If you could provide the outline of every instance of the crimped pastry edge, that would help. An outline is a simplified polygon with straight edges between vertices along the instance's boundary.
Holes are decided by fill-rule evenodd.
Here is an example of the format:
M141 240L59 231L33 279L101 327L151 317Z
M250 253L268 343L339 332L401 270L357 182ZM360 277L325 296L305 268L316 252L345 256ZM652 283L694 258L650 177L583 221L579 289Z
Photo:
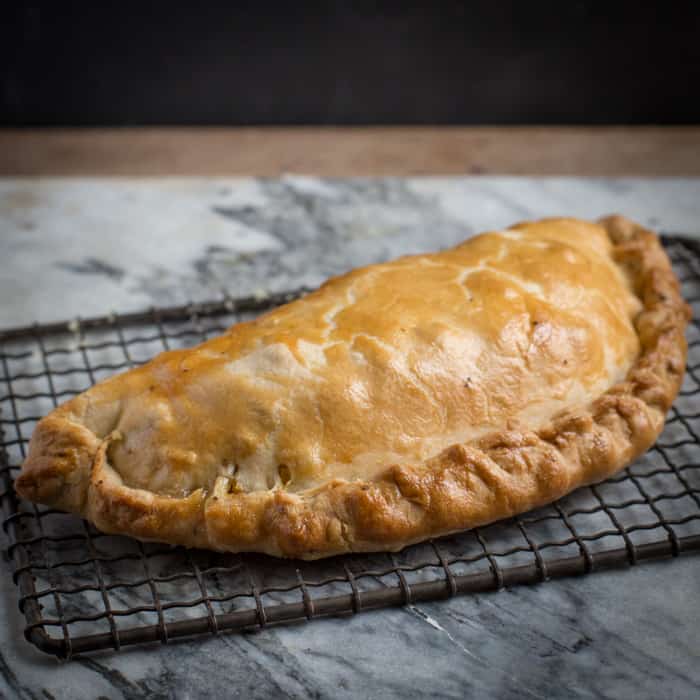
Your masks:
M448 449L419 465L390 465L377 480L368 481L333 480L316 489L299 493L276 491L230 494L222 481L208 494L200 489L181 499L127 487L109 463L109 446L121 436L114 432L101 441L80 423L75 401L52 412L38 424L30 443L30 452L14 485L22 497L83 515L103 531L188 546L227 551L258 551L277 556L313 559L353 551L396 551L409 544L496 521L556 500L579 486L600 481L631 462L651 446L663 428L665 416L680 388L685 368L687 347L684 333L691 311L680 295L678 280L656 235L622 216L614 216L601 220L613 244L613 258L627 273L644 309L634 321L642 351L623 381L616 384L582 410L561 413L539 431L501 431Z

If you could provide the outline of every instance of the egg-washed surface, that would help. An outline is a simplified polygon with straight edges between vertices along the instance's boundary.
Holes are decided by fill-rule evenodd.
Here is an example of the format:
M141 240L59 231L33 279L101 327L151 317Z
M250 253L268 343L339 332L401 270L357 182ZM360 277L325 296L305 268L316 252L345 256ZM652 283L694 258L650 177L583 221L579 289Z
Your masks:
M640 326L640 319L657 331L659 311L648 307L661 302L675 339L675 348L659 381L665 401L676 393L685 354L681 332L686 314L670 266L654 236L621 219L602 225L558 218L482 235L440 254L413 256L355 271L326 283L316 292L190 350L167 352L147 365L103 383L64 405L40 424L18 487L32 498L84 513L105 529L186 544L310 557L355 549L394 549L408 542L495 519L552 499L581 483L605 476L644 448L660 430L665 410L628 390L616 392L601 430L590 408L636 370L660 337ZM663 287L664 300L645 298L645 289ZM578 442L560 434L580 435L583 419L587 431Z

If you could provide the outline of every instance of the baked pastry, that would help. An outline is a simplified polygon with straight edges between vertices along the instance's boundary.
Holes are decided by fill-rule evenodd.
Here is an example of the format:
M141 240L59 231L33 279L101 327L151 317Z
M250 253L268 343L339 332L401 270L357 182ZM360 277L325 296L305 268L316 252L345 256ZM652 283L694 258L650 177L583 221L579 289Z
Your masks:
M143 366L98 384L54 410L37 424L16 488L23 497L82 515L103 531L215 550L265 552L271 555L312 559L349 551L396 550L410 543L488 523L552 501L583 484L599 481L626 465L654 443L682 381L686 356L684 330L690 315L666 255L654 234L619 216L595 223L570 219L548 219L478 236L439 254L410 256L356 270L328 281L316 291L191 349L165 352Z

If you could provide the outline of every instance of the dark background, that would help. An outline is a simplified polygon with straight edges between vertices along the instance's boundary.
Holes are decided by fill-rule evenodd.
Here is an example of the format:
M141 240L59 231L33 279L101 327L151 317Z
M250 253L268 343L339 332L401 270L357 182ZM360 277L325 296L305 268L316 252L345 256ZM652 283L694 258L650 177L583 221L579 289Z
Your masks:
M492 124L683 124L700 122L700 2L619 2L356 2L333 0L323 3L228 2L104 3L94 2L39 2L16 4L0 13L0 125L75 125Z

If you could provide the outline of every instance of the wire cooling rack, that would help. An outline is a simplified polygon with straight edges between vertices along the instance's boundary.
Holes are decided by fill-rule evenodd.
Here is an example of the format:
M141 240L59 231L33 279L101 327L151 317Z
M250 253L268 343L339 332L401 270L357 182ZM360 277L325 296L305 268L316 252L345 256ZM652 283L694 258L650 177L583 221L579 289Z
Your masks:
M191 345L221 332L230 325L296 296L301 292L267 298L225 299L219 302L0 331L0 416L1 422L0 487L8 560L19 591L19 606L26 618L25 637L43 651L66 658L78 653L148 642L166 643L174 638L306 620L329 614L354 614L363 610L547 580L700 549L700 324L694 320L689 327L689 362L683 388L669 415L664 432L654 448L622 473L599 485L584 488L552 505L497 524L406 548L401 553L342 556L316 562L279 560L261 555L223 554L140 542L129 538L103 534L79 518L18 500L12 486L34 425L50 409L97 381L146 360L164 349ZM664 239L689 303L700 306L700 246L685 238Z

